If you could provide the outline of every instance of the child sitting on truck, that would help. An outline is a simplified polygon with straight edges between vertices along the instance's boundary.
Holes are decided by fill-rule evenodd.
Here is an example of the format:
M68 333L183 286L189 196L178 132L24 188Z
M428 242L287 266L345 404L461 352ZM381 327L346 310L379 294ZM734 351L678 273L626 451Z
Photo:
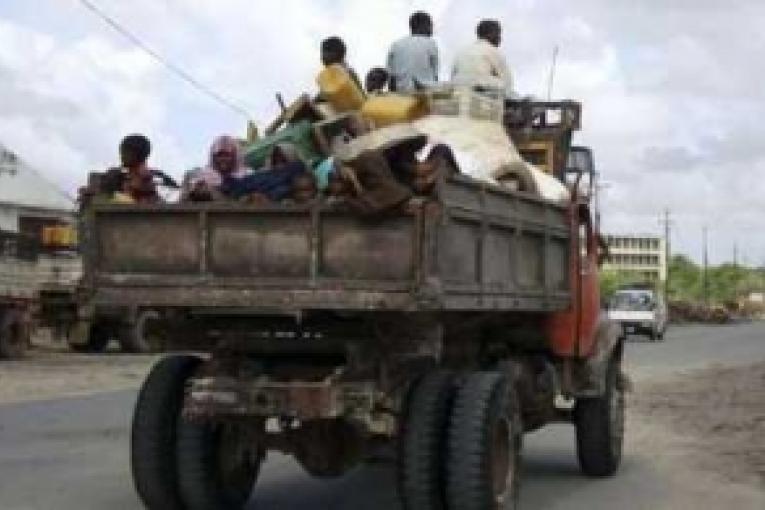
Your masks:
M151 150L151 144L146 136L139 134L132 134L124 137L119 146L121 166L109 169L101 179L101 190L92 190L97 194L107 194L111 199L125 202L148 203L161 201L154 181L154 177L167 178L164 174L155 169L149 167L147 163Z

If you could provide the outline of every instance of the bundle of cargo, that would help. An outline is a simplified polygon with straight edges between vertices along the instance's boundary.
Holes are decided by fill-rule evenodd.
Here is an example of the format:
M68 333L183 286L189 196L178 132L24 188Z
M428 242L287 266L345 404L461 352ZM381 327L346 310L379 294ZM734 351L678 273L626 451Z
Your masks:
M534 194L558 202L569 201L570 193L563 183L523 159L508 136L504 126L505 102L501 91L479 90L469 87L443 86L412 95L384 94L366 98L348 72L341 66L330 66L319 75L318 81L322 96L335 110L347 113L357 111L366 123L367 132L359 136L358 146L374 149L378 144L375 139L384 138L388 146L396 136L375 135L376 131L399 125L409 125L420 134L426 136L429 146L444 145L450 148L458 171L479 180Z

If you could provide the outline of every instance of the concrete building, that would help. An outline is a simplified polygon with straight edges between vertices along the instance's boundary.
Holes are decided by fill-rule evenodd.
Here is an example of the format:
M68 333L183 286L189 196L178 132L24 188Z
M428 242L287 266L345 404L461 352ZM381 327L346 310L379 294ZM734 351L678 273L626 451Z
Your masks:
M611 260L604 264L604 269L624 272L634 274L639 281L666 281L667 271L667 264L664 239L655 235L618 235L608 234L604 236L611 254Z
M43 226L73 223L75 219L75 204L73 200L34 169L28 165L9 149L0 144L0 231L25 234L39 238Z

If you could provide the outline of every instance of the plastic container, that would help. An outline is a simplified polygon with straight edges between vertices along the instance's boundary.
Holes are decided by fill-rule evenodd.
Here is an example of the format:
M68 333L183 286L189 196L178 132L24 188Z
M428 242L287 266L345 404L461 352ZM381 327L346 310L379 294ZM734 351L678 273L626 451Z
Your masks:
M387 94L371 97L365 102L362 108L362 115L366 118L374 122L375 127L385 127L393 124L413 121L427 114L427 106L424 100L418 97L392 94Z
M469 87L456 87L451 94L442 93L430 98L430 113L438 115L464 117L501 123L504 115L504 96L498 91L476 91Z
M55 237L56 233L55 231L56 227L50 226L43 226L41 233L41 241L43 246L48 247L52 246L56 244Z
M364 93L344 67L338 64L334 64L324 68L317 77L317 82L323 98L325 99L340 113L359 110L364 103L365 99Z

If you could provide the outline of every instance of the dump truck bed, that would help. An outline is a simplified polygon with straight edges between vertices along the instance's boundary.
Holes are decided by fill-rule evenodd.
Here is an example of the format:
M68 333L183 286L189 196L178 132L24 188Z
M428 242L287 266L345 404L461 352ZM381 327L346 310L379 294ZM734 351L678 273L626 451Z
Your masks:
M565 309L571 300L568 268L570 231L565 207L528 195L509 191L460 176L438 183L439 200L412 212L372 219L326 206L259 206L231 203L140 205L103 204L90 206L83 216L84 287L96 307L153 307L232 308L261 312L315 310L381 311L494 310L548 311Z

